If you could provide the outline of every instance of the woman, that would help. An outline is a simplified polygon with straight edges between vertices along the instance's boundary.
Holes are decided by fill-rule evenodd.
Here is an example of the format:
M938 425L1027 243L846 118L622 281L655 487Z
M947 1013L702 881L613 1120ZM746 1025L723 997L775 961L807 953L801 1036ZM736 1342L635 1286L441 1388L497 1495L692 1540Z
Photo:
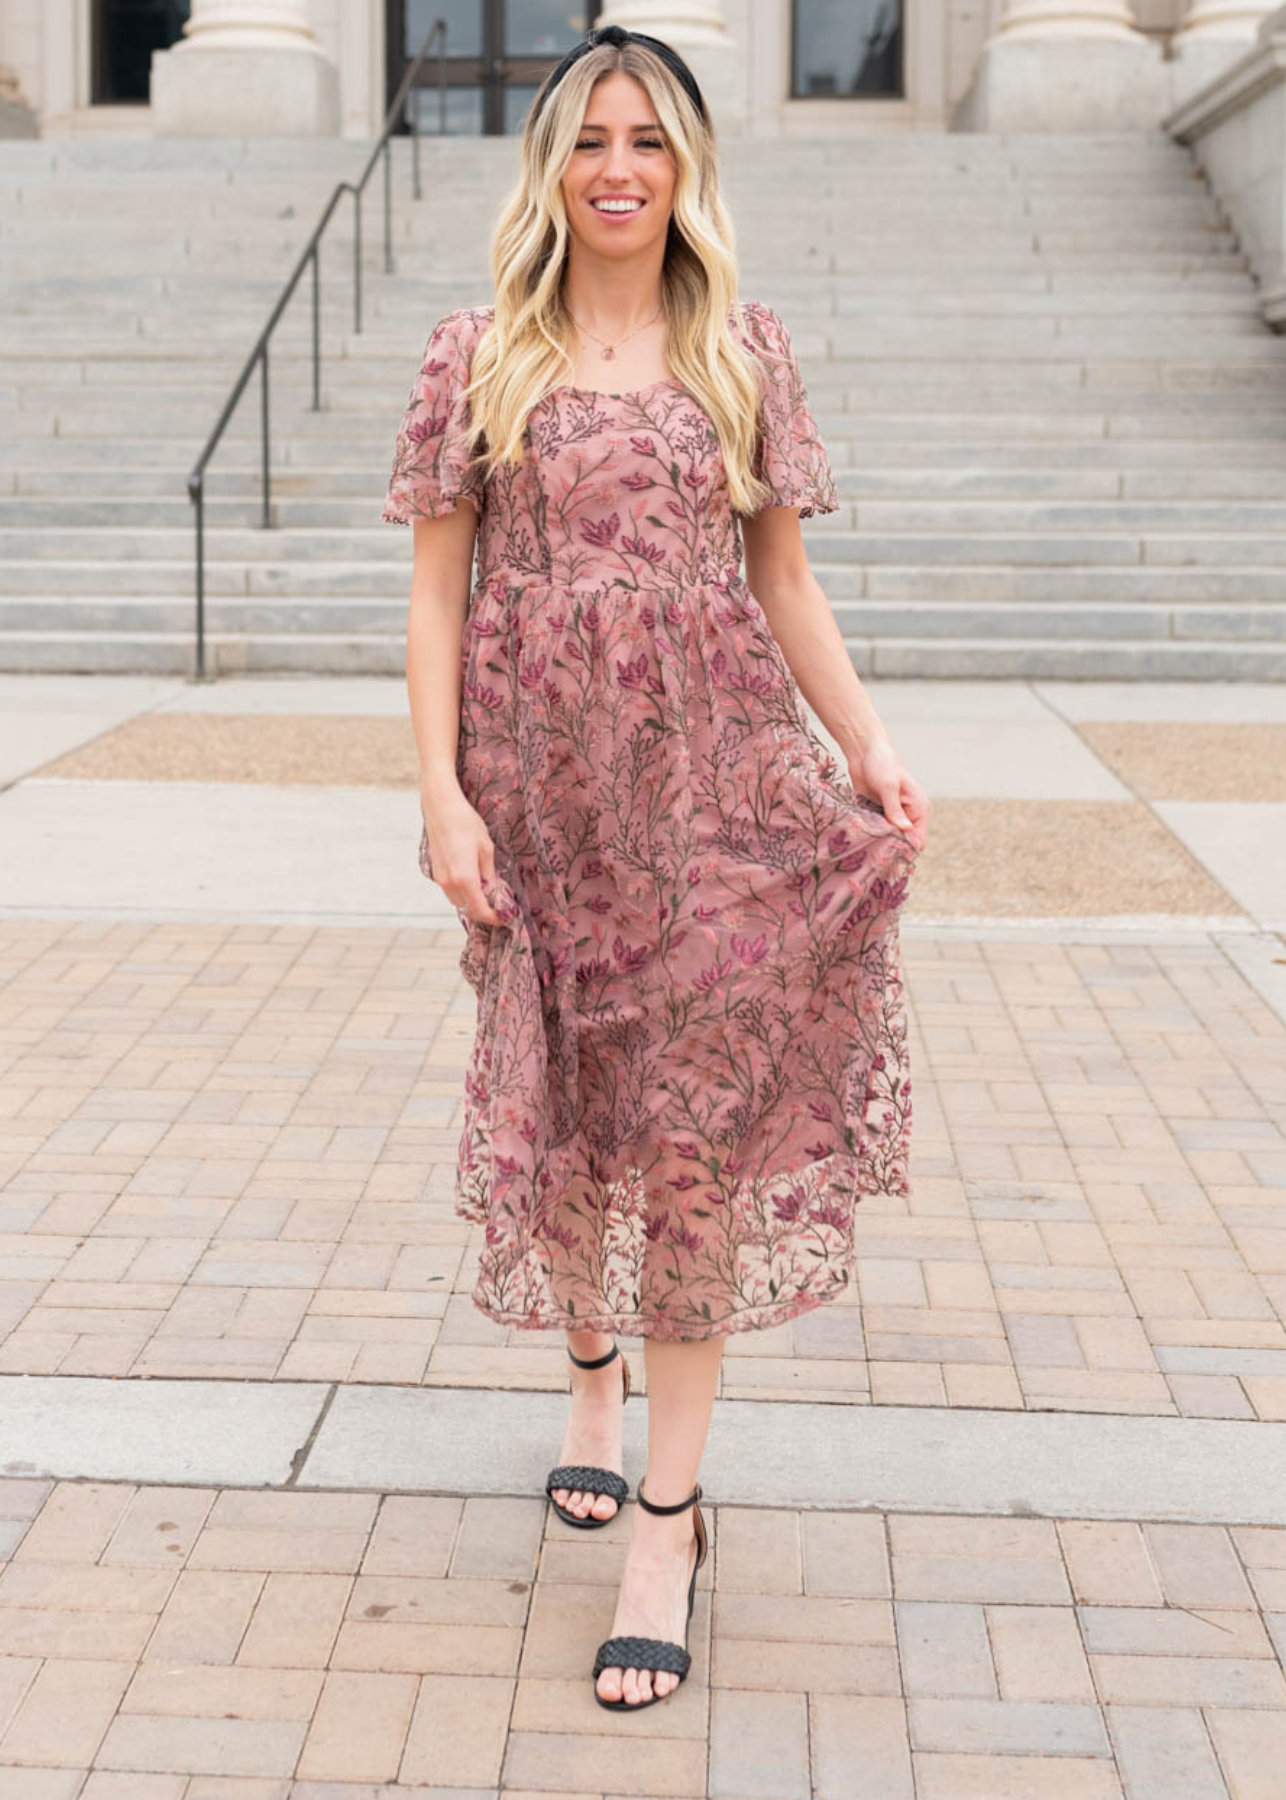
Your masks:
M542 84L523 130L521 177L494 230L495 304L456 309L435 326L403 416L383 518L415 529L406 673L421 770L420 865L456 906L467 936L460 963L479 1000L457 1173L457 1212L486 1227L473 1302L496 1322L565 1331L575 1371L566 1434L546 1488L560 1517L584 1529L610 1521L623 1499L621 1410L630 1379L615 1333L644 1338L650 1439L612 1628L592 1671L599 1703L628 1709L663 1699L688 1671L687 1628L706 1537L696 1480L728 1333L775 1325L838 1296L851 1279L853 1210L863 1192L905 1193L910 1106L896 918L929 811L863 692L804 549L798 519L839 505L785 325L767 305L736 302L736 269L706 106L689 68L659 39L613 26L587 35ZM845 752L847 778L807 722L801 689Z

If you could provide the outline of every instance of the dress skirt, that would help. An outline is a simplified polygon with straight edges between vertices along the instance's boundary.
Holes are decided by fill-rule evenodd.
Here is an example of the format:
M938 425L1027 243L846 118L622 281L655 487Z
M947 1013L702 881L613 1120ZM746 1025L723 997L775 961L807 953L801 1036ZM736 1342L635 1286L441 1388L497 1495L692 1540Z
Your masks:
M897 922L915 860L907 840L853 784L811 727L793 676L739 567L740 545L712 425L688 392L669 380L622 395L560 387L532 413L525 463L477 485L459 448L463 418L456 399L489 307L451 314L436 327L402 424L384 519L434 515L469 495L480 508L478 571L462 638L458 780L494 843L496 875L484 888L502 924L468 919L459 966L477 998L477 1029L464 1080L456 1211L483 1228L473 1302L498 1323L682 1340L773 1326L842 1294L852 1280L854 1209L868 1193L906 1195L911 1108ZM746 302L747 347L766 367L762 472L779 503L828 512L839 504L783 324L765 307ZM427 832L420 833L420 869L432 877Z

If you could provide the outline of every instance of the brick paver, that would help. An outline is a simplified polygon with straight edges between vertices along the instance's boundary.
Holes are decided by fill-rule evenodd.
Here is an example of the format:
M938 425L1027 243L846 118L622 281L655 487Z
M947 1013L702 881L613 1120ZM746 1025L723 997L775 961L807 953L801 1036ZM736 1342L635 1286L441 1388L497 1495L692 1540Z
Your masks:
M567 1364L559 1335L492 1324L470 1301L479 1230L454 1217L451 1194L473 999L458 969L459 931L198 924L47 923L12 919L0 923L0 1371L564 1388ZM723 1398L1024 1408L1250 1419L1286 1417L1286 1028L1214 943L1101 943L933 938L907 933L917 1112L911 1199L867 1198L858 1211L855 1291L784 1326L729 1339L722 1377Z
M1225 1800L1269 1800L1286 1745L1282 1623L1258 1588L1286 1571L1286 1529L908 1514L837 1513L708 1505L712 1552L700 1575L689 1678L666 1704L620 1723L594 1704L589 1670L595 1645L609 1630L626 1535L621 1524L590 1540L558 1521L540 1496L503 1501L522 1552L481 1573L474 1517L488 1502L432 1496L223 1491L27 1480L0 1482L0 1502L19 1530L0 1571L0 1800L361 1800L491 1795L644 1800L956 1799L1045 1794L1088 1800L1175 1800L1192 1792ZM159 1557L137 1528L180 1511L191 1528ZM311 1546L311 1567L282 1571L275 1536L295 1536ZM142 1628L122 1636L83 1625L113 1618ZM236 1571L224 1571L230 1531L240 1531ZM342 1574L317 1547L339 1538ZM9 1628L24 1619L45 1621L43 1636Z

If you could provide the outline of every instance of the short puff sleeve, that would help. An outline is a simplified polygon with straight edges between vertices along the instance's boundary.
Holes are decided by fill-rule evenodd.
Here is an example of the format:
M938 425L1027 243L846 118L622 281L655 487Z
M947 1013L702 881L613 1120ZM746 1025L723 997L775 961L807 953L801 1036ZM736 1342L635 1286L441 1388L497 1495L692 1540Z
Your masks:
M753 472L769 484L773 495L759 510L772 506L798 506L802 517L838 510L839 503L832 471L812 413L789 333L783 321L772 309L760 302L746 302L741 309L750 329L751 346L764 374L759 439Z
M391 477L380 518L385 522L409 524L413 516L436 517L455 510L462 495L482 511L484 483L467 442L471 418L469 401L464 397L474 346L491 314L480 309L461 308L442 317L433 329L397 432Z

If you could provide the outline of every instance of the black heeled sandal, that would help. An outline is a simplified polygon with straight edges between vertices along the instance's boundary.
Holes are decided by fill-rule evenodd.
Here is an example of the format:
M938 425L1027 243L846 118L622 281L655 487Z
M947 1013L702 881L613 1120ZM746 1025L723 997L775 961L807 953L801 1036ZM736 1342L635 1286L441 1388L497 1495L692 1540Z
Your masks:
M591 1465L558 1465L551 1470L544 1489L558 1515L570 1525L583 1528L598 1528L611 1522L618 1514L629 1492L628 1482L617 1472ZM617 1502L617 1512L605 1519L589 1515L581 1517L564 1508L552 1495L555 1488L609 1495ZM579 1367L591 1369L603 1366L621 1354L619 1344L614 1344L611 1350L600 1357L592 1359L580 1359L568 1347L568 1355ZM628 1362L622 1355L623 1401L628 1399L630 1392L630 1372Z
M641 1479L636 1496L638 1503L653 1514L673 1515L692 1507L697 1554L690 1577L683 1643L629 1635L609 1637L598 1647L592 1671L595 1697L599 1704L607 1709L636 1711L670 1696L653 1693L649 1698L639 1701L605 1699L597 1690L597 1679L605 1667L636 1668L673 1673L679 1678L670 1693L676 1692L689 1670L692 1661L687 1646L688 1629L694 1607L697 1573L706 1557L709 1539L699 1505L702 1490L699 1483L686 1501L672 1505L657 1505L644 1496Z

